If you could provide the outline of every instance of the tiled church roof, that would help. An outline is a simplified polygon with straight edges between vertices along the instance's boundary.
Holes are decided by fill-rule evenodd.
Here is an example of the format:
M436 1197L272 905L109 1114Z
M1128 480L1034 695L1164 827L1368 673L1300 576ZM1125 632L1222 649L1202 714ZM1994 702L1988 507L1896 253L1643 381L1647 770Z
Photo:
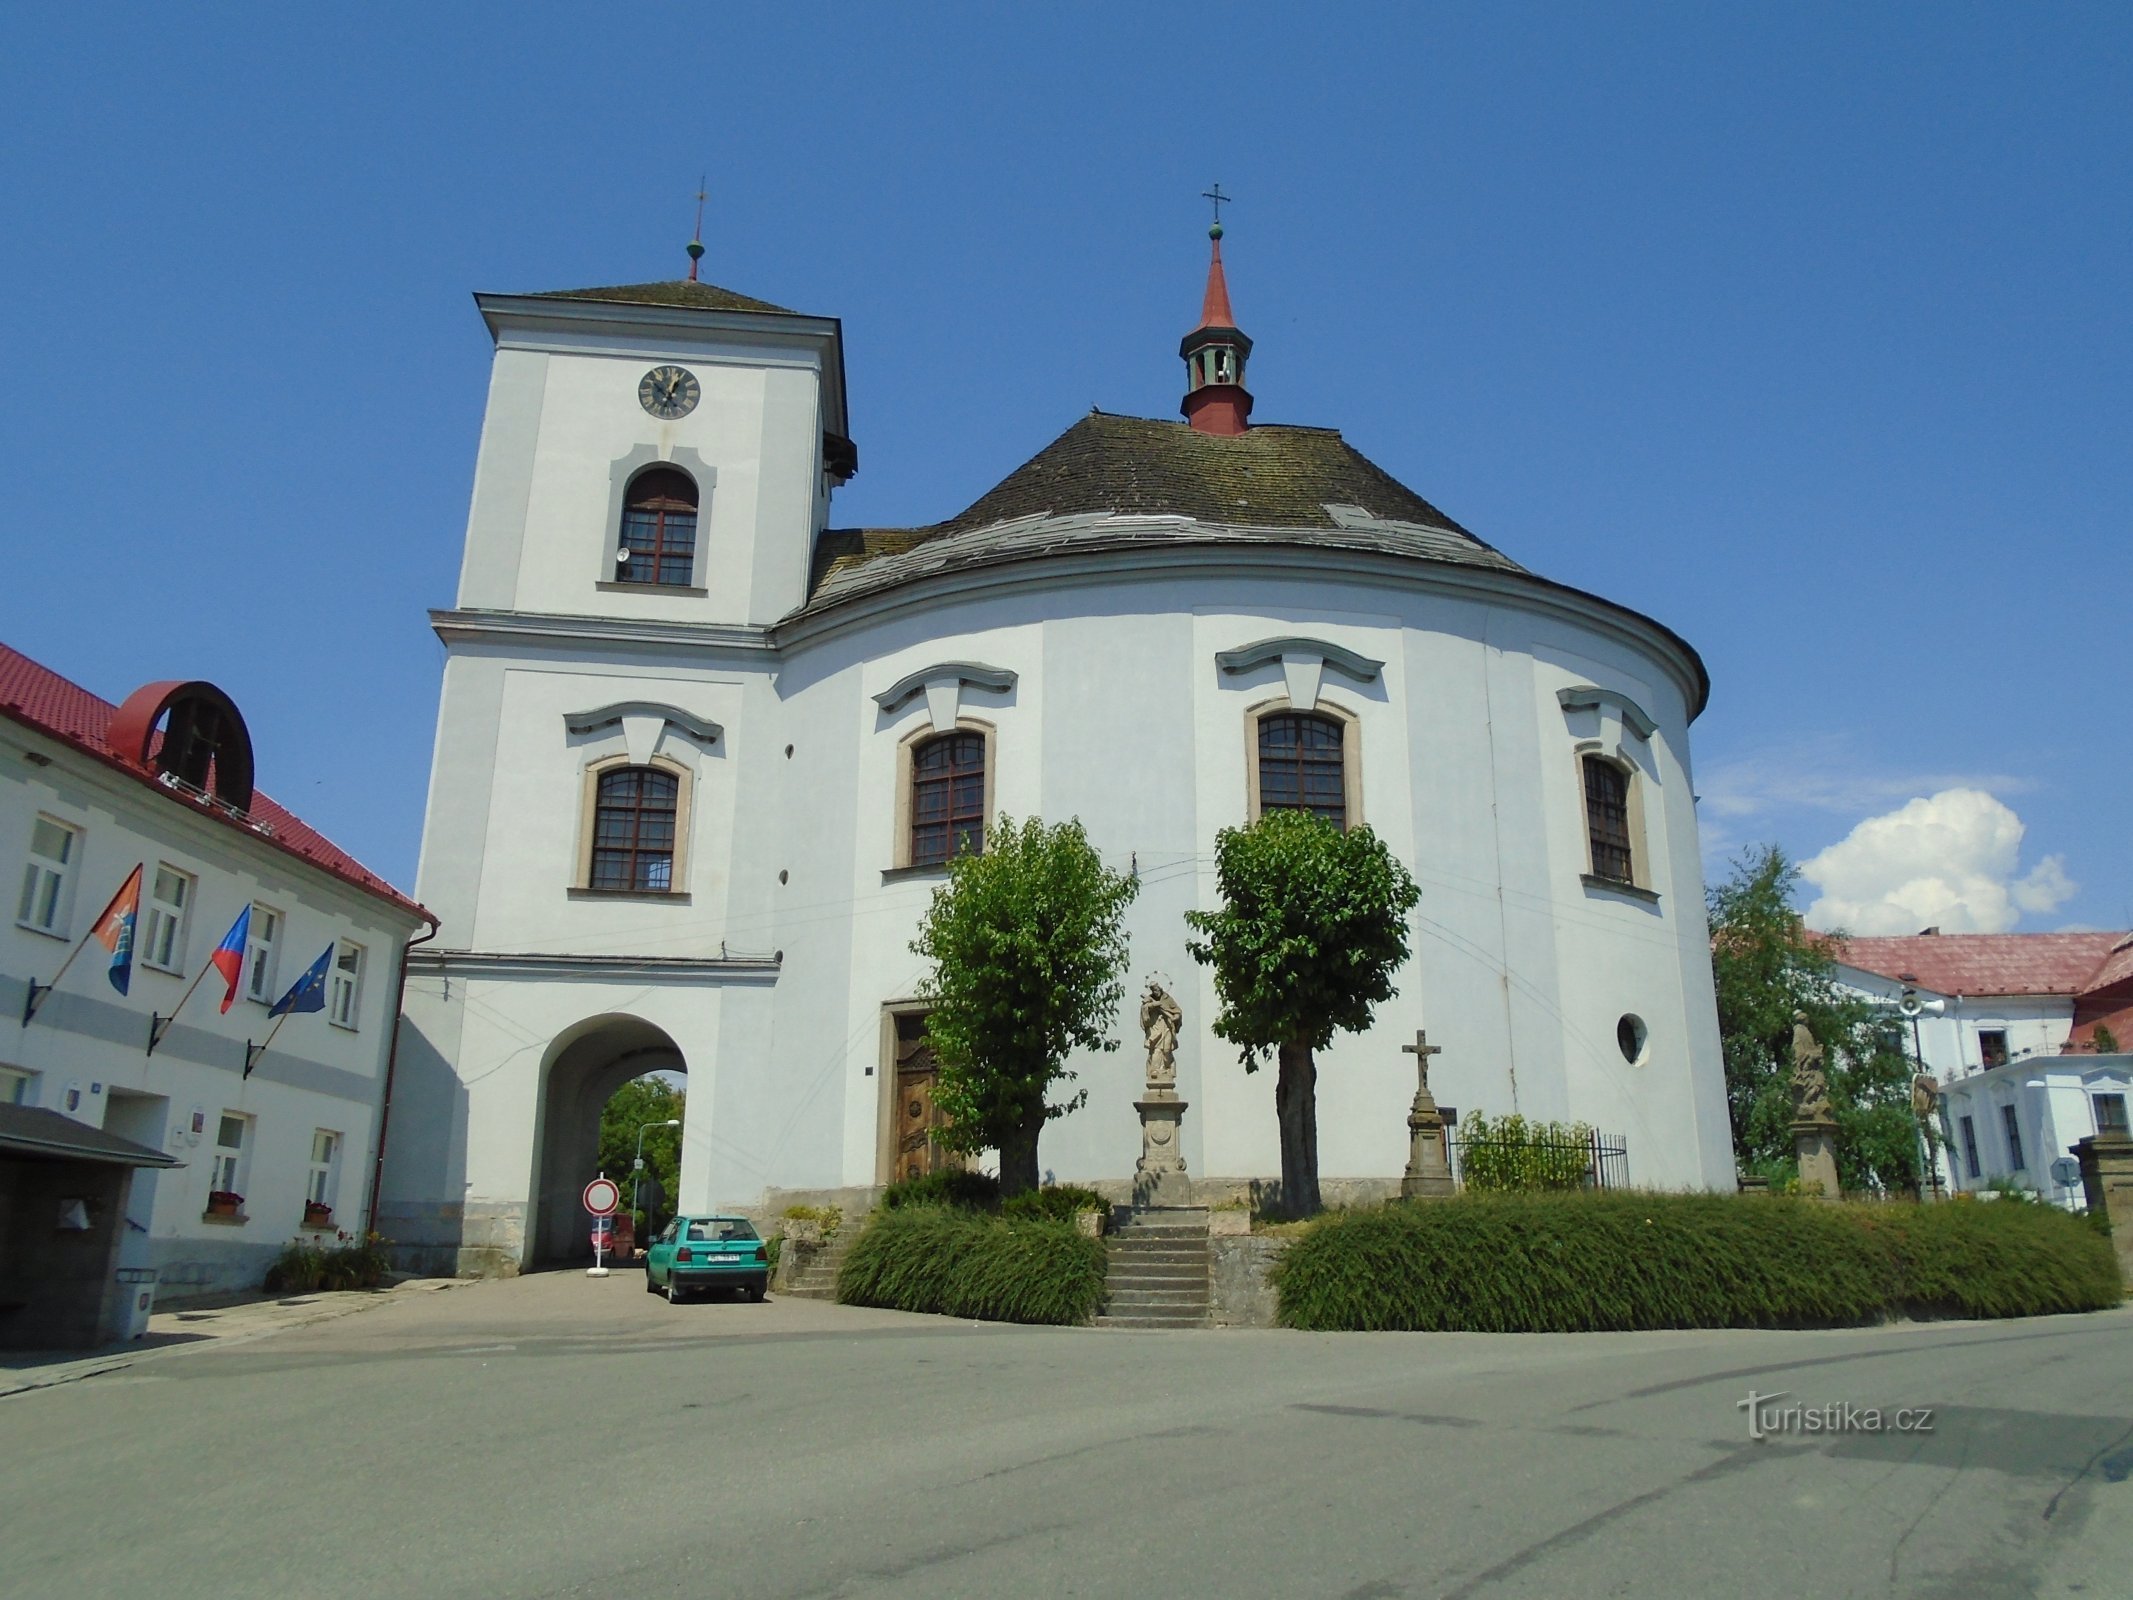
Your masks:
M961 513L938 526L941 532L961 531L1034 514L1102 513L1180 515L1215 524L1328 529L1340 526L1328 505L1355 506L1379 519L1408 522L1465 534L1458 524L1364 457L1332 429L1264 424L1232 437L1201 433L1181 422L1091 413Z
M952 567L1013 559L1066 548L1085 550L1178 539L1316 544L1517 572L1524 570L1378 467L1330 429L1264 424L1237 436L1210 435L1179 422L1091 413L958 515L926 528L831 530L818 547L812 606ZM1196 528L1106 527L1108 518L1181 518Z
M748 312L800 315L786 308L707 283L684 280L677 280L642 284L541 292L527 297L592 301L649 306L668 306L717 311Z
M251 838L287 853L431 923L433 915L272 799L255 791L248 815L264 832L216 807L197 804L122 758L106 739L116 706L6 645L0 644L0 715L78 749L137 780L172 802L217 820Z

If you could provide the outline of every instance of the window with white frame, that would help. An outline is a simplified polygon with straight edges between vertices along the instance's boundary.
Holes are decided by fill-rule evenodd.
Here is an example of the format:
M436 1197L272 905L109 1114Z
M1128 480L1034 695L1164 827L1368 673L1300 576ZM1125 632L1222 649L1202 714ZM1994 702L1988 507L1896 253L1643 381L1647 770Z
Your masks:
M220 1115L211 1165L211 1191L242 1196L248 1170L253 1118L242 1114L225 1111Z
M34 818L30 847L24 870L17 912L18 923L35 931L65 937L71 882L80 851L81 831L42 815Z
M2097 1135L2108 1137L2126 1137L2129 1132L2128 1103L2125 1093L2100 1093L2092 1095L2092 1105Z
M246 998L270 1005L277 998L274 988L282 915L274 909L255 903L252 908L245 949L245 992Z
M195 883L192 876L163 864L157 865L147 912L143 959L147 966L175 974L182 969L185 957L185 936Z
M306 1193L307 1203L332 1211L338 1187L338 1163L341 1146L341 1135L336 1131L320 1129L314 1131Z
M11 1104L20 1105L28 1103L31 1097L31 1087L35 1079L35 1074L8 1068L0 1068L0 1104Z
M329 975L328 1016L331 1024L352 1030L356 1028L364 952L362 946L346 940L339 942L333 967Z

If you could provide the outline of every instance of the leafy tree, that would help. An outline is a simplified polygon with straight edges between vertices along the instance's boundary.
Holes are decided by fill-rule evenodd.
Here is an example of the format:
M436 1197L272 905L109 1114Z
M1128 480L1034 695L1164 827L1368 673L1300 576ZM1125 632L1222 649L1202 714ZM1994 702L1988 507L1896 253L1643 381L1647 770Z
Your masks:
M1810 932L1792 904L1799 871L1777 846L1752 847L1734 862L1729 878L1707 890L1716 994L1733 1140L1741 1165L1781 1179L1795 1172L1791 1046L1794 1012L1803 1010L1824 1050L1831 1105L1837 1123L1839 1182L1846 1190L1915 1188L1921 1175L1916 1125L1909 1103L1912 1063L1897 1019L1836 983L1833 943L1841 934Z
M1000 1152L1002 1194L1010 1196L1038 1187L1038 1142L1044 1123L1085 1103L1085 1089L1057 1106L1046 1100L1052 1083L1075 1078L1063 1063L1073 1049L1113 1051L1119 1043L1103 1034L1120 1006L1128 948L1123 913L1139 889L1136 878L1105 869L1078 820L1049 827L1033 816L1019 826L1004 815L990 832L984 854L958 854L948 882L935 894L911 948L933 964L920 993L933 1004L925 1027L939 1067L935 1098L949 1121L942 1137L948 1148L969 1153L992 1147Z
M602 1112L598 1156L599 1168L621 1185L625 1207L635 1202L632 1167L639 1133L646 1125L684 1118L685 1095L657 1076L645 1076L627 1082L611 1096ZM651 1127L644 1134L643 1148L647 1172L657 1180L662 1198L659 1218L641 1211L636 1212L641 1236L672 1210L677 1192L682 1128Z
M1412 877L1367 826L1347 831L1310 813L1279 809L1243 829L1223 829L1217 836L1217 881L1224 905L1214 912L1187 912L1187 923L1203 938L1187 941L1194 960L1213 969L1220 1009L1213 1031L1240 1046L1245 1071L1256 1071L1265 1052L1278 1056L1276 1104L1280 1127L1282 1206L1296 1215L1321 1208L1315 1114L1316 1052L1329 1046L1335 1032L1366 1029L1374 1006L1397 995L1390 976L1409 956L1407 916L1420 897Z

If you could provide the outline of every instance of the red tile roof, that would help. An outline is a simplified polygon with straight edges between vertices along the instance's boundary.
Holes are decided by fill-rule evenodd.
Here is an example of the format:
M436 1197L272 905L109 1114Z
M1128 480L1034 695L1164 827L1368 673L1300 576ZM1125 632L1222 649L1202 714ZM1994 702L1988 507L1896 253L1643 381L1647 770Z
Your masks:
M2110 980L2104 974L2122 968L2133 973L2133 933L2099 932L1920 935L1897 937L1859 937L1831 941L1832 954L1847 965L1891 979L1906 979L1936 993L1962 996L2077 995Z
M5 645L0 643L0 714L89 754L175 803L217 820L244 835L287 853L434 925L438 919L265 794L255 792L247 822L210 803L198 802L122 758L106 739L116 706Z

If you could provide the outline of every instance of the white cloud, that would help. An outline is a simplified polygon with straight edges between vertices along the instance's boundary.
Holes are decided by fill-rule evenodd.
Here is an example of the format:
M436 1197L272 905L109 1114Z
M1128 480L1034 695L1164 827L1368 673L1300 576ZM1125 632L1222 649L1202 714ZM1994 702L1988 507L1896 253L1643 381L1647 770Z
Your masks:
M1976 788L1948 788L1857 824L1846 838L1800 864L1802 876L1820 892L1806 913L1809 925L1867 935L1911 934L1933 925L1948 933L2009 931L2024 913L2047 914L2072 897L2078 887L2067 877L2062 857L2049 856L2018 877L2019 851L2025 828L2016 813L1992 795Z

